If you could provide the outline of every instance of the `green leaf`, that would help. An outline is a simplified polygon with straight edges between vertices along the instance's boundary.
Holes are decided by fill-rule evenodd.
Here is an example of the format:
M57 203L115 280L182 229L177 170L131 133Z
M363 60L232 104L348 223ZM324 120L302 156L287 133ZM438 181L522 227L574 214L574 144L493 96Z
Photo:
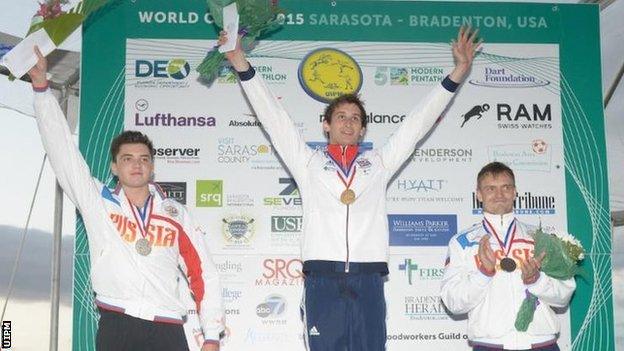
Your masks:
M34 27L40 26L35 31L40 28L43 27L50 37L54 44L58 46L74 31L80 26L84 18L82 14L65 14L53 19L45 20ZM28 32L31 33L33 29Z
M107 4L108 0L84 0L73 8L75 9L79 9L78 13L82 14L86 19L90 14L94 12L103 6Z
M219 69L225 58L225 56L216 49L209 52L202 62L197 68L196 71L200 73L201 78L208 82L210 84L216 79L219 71Z
M531 294L527 294L529 295L524 299L518 312L516 318L514 325L517 331L526 332L530 323L532 322L536 308L537 302L537 297Z
M208 0L207 2L209 10L214 20L214 22L219 28L223 28L223 8L234 2L234 0ZM239 9L240 13L240 7L236 7Z

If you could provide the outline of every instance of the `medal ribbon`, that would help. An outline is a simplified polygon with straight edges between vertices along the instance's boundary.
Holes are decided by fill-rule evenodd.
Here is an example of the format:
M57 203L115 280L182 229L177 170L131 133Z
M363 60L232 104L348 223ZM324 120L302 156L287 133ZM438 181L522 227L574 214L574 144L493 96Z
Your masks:
M505 242L502 241L494 228L490 222L485 218L484 218L482 223L484 228L488 234L492 235L493 234L496 238L502 250L506 257L508 257L510 251L513 244L513 241L515 237L517 227L515 217L514 219L508 228L505 238ZM509 242L509 247L505 251L507 241L510 237L511 232L511 238Z
M151 216L153 208L153 196L151 195L149 196L142 212L135 206L131 203L129 199L126 194L126 196L136 223L142 237L145 238L147 234L149 227L150 222L152 217ZM147 216L147 222L144 221ZM137 212L139 212L139 216L137 216ZM149 211L147 210L149 205Z
M328 156L345 176L348 177L356 158L360 154L358 146L349 145L344 147L335 144L331 144L327 146L327 151L326 153Z
M354 179L356 172L356 167L353 167L353 173L352 173L350 178L348 181L348 182L343 178L339 171L336 171L336 173L344 185L345 185L346 189L349 189Z

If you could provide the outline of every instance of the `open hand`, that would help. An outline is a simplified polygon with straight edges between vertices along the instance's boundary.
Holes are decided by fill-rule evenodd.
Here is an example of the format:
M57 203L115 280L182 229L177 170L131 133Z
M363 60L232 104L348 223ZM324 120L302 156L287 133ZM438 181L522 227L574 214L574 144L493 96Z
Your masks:
M464 79L471 67L475 55L481 46L482 40L477 40L478 29L473 30L468 26L462 26L459 30L456 39L452 40L451 44L453 57L456 65L454 70L450 75L451 80L457 83L461 83Z
M479 48L483 40L476 41L479 29L472 30L471 27L462 26L459 31L456 38L451 43L454 60L456 65L471 65L476 52Z
M527 260L520 260L520 266L522 273L521 277L525 284L529 284L533 283L537 280L541 268L541 264L547 252L543 252L537 257L532 257Z
M34 67L29 70L28 73L31 79L31 84L32 82L33 87L43 87L47 85L47 59L43 55L37 46L35 46L34 51L38 58L38 60Z
M478 257L485 271L490 272L495 271L496 257L489 243L490 235L486 235L481 238L479 244L478 253Z
M242 48L241 41L242 35L237 35L237 41L236 46L234 50L223 53L235 70L241 72L245 71L249 68L249 64L246 59L244 51ZM227 40L227 31L221 31L218 41L219 46L223 45Z

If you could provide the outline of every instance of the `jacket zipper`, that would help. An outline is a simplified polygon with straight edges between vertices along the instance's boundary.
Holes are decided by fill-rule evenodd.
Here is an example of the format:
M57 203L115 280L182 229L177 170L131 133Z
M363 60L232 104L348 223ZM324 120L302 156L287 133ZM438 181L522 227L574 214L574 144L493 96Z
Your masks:
M346 209L345 234L346 254L345 269L345 273L349 273L349 229L348 231L349 225L349 209L350 205L346 205ZM346 166L346 152L347 148L348 147L344 146L341 151L342 151L342 164Z
M347 209L345 227L346 250L346 252L345 273L349 273L349 229L348 231L349 223L349 211L350 205L346 205Z

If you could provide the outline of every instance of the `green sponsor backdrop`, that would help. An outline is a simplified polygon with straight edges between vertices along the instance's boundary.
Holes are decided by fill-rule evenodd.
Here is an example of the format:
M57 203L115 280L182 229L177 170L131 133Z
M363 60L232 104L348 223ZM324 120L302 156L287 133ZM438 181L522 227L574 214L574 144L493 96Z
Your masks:
M611 250L604 128L601 99L599 20L599 6L586 5L447 2L363 1L308 1L286 0L279 3L287 12L284 28L270 36L275 40L310 40L446 42L456 34L458 20L469 19L480 28L482 37L490 43L555 43L560 47L560 93L563 112L568 220L568 228L582 240L589 253L584 265L589 274L589 281L577 280L578 287L571 304L573 350L614 350L614 336L611 293ZM124 71L126 38L144 38L209 39L216 38L216 31L206 13L206 2L201 0L136 0L132 1L117 1L98 12L83 27L83 48L80 147L94 175L104 181L110 181L108 148L111 138L123 129L124 87L126 76L132 73ZM97 319L89 278L89 257L85 231L82 222L78 219L75 264L73 350L93 350ZM143 11L159 11L174 14L177 23L161 22L158 16L148 23L139 14Z

